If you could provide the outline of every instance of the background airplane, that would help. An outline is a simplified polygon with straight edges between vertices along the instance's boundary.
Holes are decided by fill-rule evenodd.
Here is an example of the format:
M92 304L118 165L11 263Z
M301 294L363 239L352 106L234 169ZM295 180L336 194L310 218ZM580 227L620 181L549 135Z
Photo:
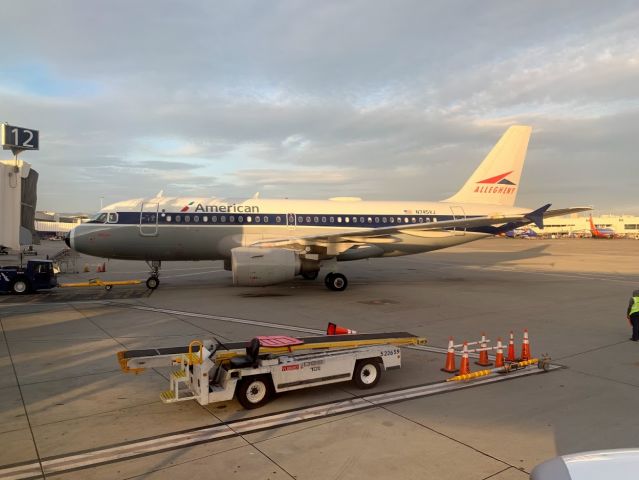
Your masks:
M522 227L505 232L505 236L512 238L535 238L539 236L535 231L530 228L526 227Z
M232 271L234 285L259 286L288 281L298 275L314 280L321 270L327 272L324 278L326 287L337 292L346 289L348 279L338 271L338 262L378 257L388 257L415 254L454 246L499 234L533 223L542 229L544 217L558 216L591 209L584 207L549 210L550 204L535 209L514 207L531 130L529 126L511 126L459 191L445 201L363 201L356 197L338 197L327 200L271 200L255 198L239 200L170 197L138 198L116 203L106 207L89 222L76 227L64 241L78 252L100 257L147 261L151 270L146 286L152 289L158 287L161 262L173 260L224 260L225 268Z
M598 227L594 224L593 219L591 214L589 218L590 228L590 232L593 238L606 238L608 239L615 238L615 232L612 228Z

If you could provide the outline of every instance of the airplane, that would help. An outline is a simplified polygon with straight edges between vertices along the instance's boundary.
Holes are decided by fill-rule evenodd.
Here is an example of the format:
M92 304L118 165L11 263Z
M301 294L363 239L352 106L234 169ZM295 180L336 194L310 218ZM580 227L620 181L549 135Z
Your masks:
M345 261L416 254L446 248L497 235L533 223L542 229L544 218L591 210L590 206L550 210L550 203L535 209L514 207L532 127L516 125L509 128L458 192L444 201L365 201L357 197L336 197L325 200L260 199L257 194L252 198L240 199L164 197L162 192L152 198L136 198L115 203L104 208L88 222L77 226L64 238L67 245L78 252L109 259L144 260L151 270L146 283L149 289L158 288L161 263L165 261L204 260L224 260L224 269L232 271L233 284L239 286L265 286L292 280L299 275L308 280L316 279L322 269L326 288L333 291L344 291L348 283L346 276L339 272L338 264Z
M615 238L615 231L611 228L598 228L596 225L595 227L592 216L591 214L589 218L590 227L590 231L592 238L596 238L600 239L603 238L610 239Z
M530 228L525 227L521 227L505 232L505 236L511 238L535 238L539 236L535 231Z

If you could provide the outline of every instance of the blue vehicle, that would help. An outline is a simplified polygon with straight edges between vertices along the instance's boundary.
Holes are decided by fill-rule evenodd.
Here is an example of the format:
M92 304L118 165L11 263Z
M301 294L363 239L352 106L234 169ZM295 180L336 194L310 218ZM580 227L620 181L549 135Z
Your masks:
M25 267L19 266L8 266L0 267L0 292L9 292L17 294L24 294L38 290L55 288L58 284L52 261L48 260L29 260Z

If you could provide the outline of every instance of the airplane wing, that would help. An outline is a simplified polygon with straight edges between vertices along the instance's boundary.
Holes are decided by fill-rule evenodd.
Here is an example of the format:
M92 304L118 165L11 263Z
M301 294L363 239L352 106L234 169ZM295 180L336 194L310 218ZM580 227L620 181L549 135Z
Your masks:
M308 246L324 246L337 243L358 244L393 243L399 240L393 238L391 234L404 233L416 233L422 231L434 231L449 230L455 228L463 229L468 228L503 226L508 230L531 223L543 228L543 218L560 216L589 210L593 207L576 207L553 210L549 210L550 203L538 209L525 214L501 215L495 215L467 218L436 222L397 225L376 228L345 230L331 234L326 234L292 237L255 242L250 246L269 248L285 248L302 249ZM499 228L493 233L500 233Z

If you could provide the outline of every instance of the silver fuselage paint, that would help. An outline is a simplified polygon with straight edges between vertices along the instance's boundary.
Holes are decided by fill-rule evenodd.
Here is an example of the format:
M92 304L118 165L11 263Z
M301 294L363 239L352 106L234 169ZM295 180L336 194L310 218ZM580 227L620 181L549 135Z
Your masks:
M358 230L401 224L440 221L447 219L500 214L526 213L529 209L489 205L452 204L443 202L374 202L350 200L270 200L256 199L228 200L205 198L163 198L159 199L135 199L113 204L100 211L104 213L118 214L114 223L88 223L77 226L70 234L70 244L76 251L97 257L134 260L222 260L231 258L231 249L261 241L346 232L355 235ZM393 243L374 244L375 257L399 256L420 253L458 245L491 236L487 233L462 230L392 233ZM256 216L260 216L260 224L256 223ZM184 221L188 215L189 223Z

